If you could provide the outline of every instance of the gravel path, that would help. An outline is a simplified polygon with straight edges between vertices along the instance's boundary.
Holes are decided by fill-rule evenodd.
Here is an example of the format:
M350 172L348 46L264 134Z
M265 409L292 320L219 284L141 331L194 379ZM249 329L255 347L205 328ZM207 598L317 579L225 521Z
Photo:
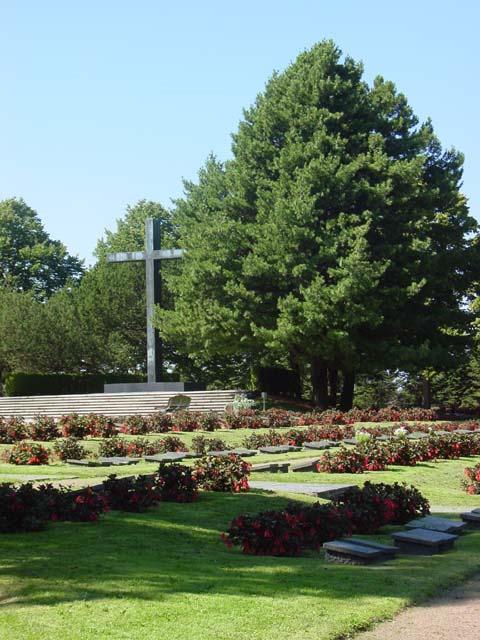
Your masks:
M409 608L402 612L391 621L380 623L373 630L356 635L354 640L480 640L480 575L477 576L443 595L429 601L422 605Z

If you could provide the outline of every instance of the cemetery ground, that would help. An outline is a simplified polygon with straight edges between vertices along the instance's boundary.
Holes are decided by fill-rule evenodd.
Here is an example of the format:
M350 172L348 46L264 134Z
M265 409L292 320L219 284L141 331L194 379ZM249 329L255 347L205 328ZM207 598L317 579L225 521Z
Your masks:
M38 533L1 535L0 540L0 638L10 639L41 640L106 638L139 640L154 638L249 640L344 638L440 591L480 571L480 530L461 535L453 551L435 556L402 556L384 564L364 567L326 563L322 552L287 558L252 556L225 547L219 535L239 513L284 507L289 498L314 503L315 497L253 490L245 494L219 494L202 492L198 501L190 504L164 503L143 514L109 512L96 523L57 523ZM415 485L431 502L433 512L452 513L480 506L480 497L467 495L461 487L462 470L480 458L463 458L456 460L421 463L414 467L389 467L387 471L341 474L304 472L278 473L252 473L251 480L320 483L404 482ZM156 464L142 462L130 467L84 468L61 464L30 467L1 464L1 480L24 481L29 477L60 481L64 484L95 484L111 473L126 475L155 472ZM323 452L304 452L256 456L248 462L288 460L317 457ZM239 445L250 430L203 433L207 437L220 437L230 445ZM386 527L373 540L388 543L394 527ZM188 445L198 432L176 434ZM90 439L84 443L91 449L98 447L98 441Z

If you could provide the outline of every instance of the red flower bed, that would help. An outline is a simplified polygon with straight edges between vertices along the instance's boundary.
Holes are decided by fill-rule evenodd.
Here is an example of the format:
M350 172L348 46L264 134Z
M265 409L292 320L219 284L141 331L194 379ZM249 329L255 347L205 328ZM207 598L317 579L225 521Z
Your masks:
M386 458L385 453L382 448L374 445L370 445L356 448L348 448L341 446L337 452L325 452L321 457L316 468L317 472L336 473L362 473L366 471L380 471L386 469Z
M239 456L233 454L226 456L206 456L199 460L195 468L195 476L200 486L207 491L234 492L249 491L248 477L250 472L251 465L244 461Z
M140 415L130 415L132 416L127 416L121 419L121 423L119 429L120 432L125 434L132 435L139 435L148 433L150 431L152 423L146 418Z
M48 502L45 496L36 488L30 483L26 483L20 486L15 486L9 483L0 483L0 532L4 533L37 531L43 529L46 525L50 518L50 512Z
M161 499L161 491L155 478L150 476L142 475L135 477L117 478L116 473L108 476L107 480L103 481L103 491L108 504L111 509L132 512L141 512L159 503Z
M54 445L54 452L61 461L65 461L69 459L75 460L79 460L87 457L88 453L78 439L71 437L63 439L57 440Z
M202 429L201 428L201 414L196 412L188 411L180 411L175 413L173 418L174 422L173 431L190 432Z
M476 495L480 494L480 462L473 467L468 467L464 469L464 478L462 482L464 488L466 492L472 495Z
M21 441L29 437L29 430L23 418L12 417L6 419L0 416L0 444L10 444Z
M326 505L318 503L311 505L295 503L280 511L267 511L256 514L240 515L231 522L227 531L220 536L228 547L239 545L244 553L259 555L290 556L298 555L305 549L319 549L325 541L355 533L362 534L373 533L386 524L401 524L412 518L430 513L428 501L413 487L408 487L397 483L393 485L365 483L364 488L354 488L341 498Z
M86 418L75 413L64 415L59 418L58 423L63 437L74 437L80 439L84 439L88 435L87 428L87 422Z
M127 456L134 457L141 457L147 455L153 455L165 451L164 446L164 441L160 439L151 440L140 437L127 442Z
M157 478L157 484L160 494L161 500L186 503L195 501L198 497L198 485L196 477L191 468L185 465L175 464L161 464L158 471Z
M5 461L10 464L19 465L47 465L49 461L49 453L47 449L40 444L34 443L20 442L11 447L5 454Z
M30 427L30 438L37 441L50 441L55 439L60 435L58 427L54 419L48 416L40 415L35 417Z

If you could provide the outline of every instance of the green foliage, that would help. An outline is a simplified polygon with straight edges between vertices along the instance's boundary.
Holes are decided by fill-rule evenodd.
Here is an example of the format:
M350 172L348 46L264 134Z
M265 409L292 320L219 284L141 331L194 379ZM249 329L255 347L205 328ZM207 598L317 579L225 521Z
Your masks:
M417 370L430 366L445 368L468 341L469 312L462 303L470 289L479 255L472 234L477 227L459 190L463 158L454 150L443 151L429 120L421 125L405 98L392 83L378 77L370 87L362 78L363 66L342 54L332 42L326 41L301 54L283 73L273 75L251 108L247 109L233 140L233 159L224 165L211 157L199 174L198 184L185 183L185 197L177 202L174 219L179 228L179 244L187 250L181 274L173 274L168 281L175 296L175 308L158 312L162 332L183 352L228 357L242 353L245 365L287 358L295 368L311 367L314 396L324 405L337 402L334 382L327 401L326 370L344 370L344 407L348 408L353 390L353 373L384 369L389 366Z
M116 375L112 374L48 374L15 372L8 374L5 378L4 390L6 396L25 396L67 394L102 393L104 384L109 383L131 381L140 381L144 379L141 375L129 374Z
M12 198L0 202L0 285L18 291L32 291L37 299L43 300L62 287L69 281L79 279L83 272L82 262L78 258L69 255L65 247L61 242L52 240L44 229L37 213L21 199Z

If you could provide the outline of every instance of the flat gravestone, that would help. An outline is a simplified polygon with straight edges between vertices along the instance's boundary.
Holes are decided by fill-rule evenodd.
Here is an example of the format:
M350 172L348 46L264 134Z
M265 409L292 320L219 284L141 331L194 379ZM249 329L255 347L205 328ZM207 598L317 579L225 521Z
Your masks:
M359 444L358 443L358 440L355 438L346 438L341 441L342 444L355 445Z
M446 533L460 533L466 526L466 522L457 521L439 517L430 516L426 516L421 518L415 519L409 522L405 526L409 529L418 529L418 528L431 530Z
M148 462L156 462L156 463L180 461L186 457L186 452L167 452L169 453L150 455L152 456L144 456L144 460Z
M117 456L110 457L100 457L99 460L100 463L105 463L110 464L116 466L123 466L135 464L139 463L139 458L136 459L127 457Z
M454 543L458 539L457 535L450 534L424 529L413 529L413 530L397 532L392 534L392 538L403 553L415 555L432 555L452 548Z
M320 440L318 441L306 442L304 443L304 447L308 449L320 450L327 449L331 447L336 446L336 442L329 440Z
M227 457L233 453L231 450L214 450L212 451L208 451L206 455L216 457Z
M67 459L66 462L68 464L77 466L96 467L104 467L111 466L111 462L102 462L100 459L98 460L78 459L80 460L72 459Z
M465 429L458 429L453 432L454 434L465 435L472 435L475 433L471 430Z
M393 439L393 436L389 435L381 435L376 438L376 440L384 442L389 441Z
M294 462L290 464L290 470L293 472L305 472L314 471L319 460L319 457L314 459L304 460L297 461L299 462Z
M480 509L476 509L470 512L461 513L461 517L462 519L469 529L480 529Z
M268 463L261 463L253 464L251 468L252 473L253 472L270 472L272 466L276 466L276 465L266 462Z
M254 456L258 454L258 450L247 449L245 448L240 447L232 450L233 453L242 457L249 457Z
M424 439L429 437L429 434L424 432L417 431L408 434L407 437L409 439L415 440L416 439Z
M352 489L356 485L348 484L327 484L299 482L289 482L267 481L254 480L249 482L251 489L258 489L311 495L330 500L341 496Z
M326 559L330 561L349 564L359 564L363 565L381 561L393 557L398 550L396 547L388 547L385 545L375 545L375 543L365 544L361 541L355 540L334 540L323 544Z
M301 451L301 447L297 447L289 445L278 445L274 446L270 446L260 447L259 450L262 453L275 454L292 452L293 451Z

